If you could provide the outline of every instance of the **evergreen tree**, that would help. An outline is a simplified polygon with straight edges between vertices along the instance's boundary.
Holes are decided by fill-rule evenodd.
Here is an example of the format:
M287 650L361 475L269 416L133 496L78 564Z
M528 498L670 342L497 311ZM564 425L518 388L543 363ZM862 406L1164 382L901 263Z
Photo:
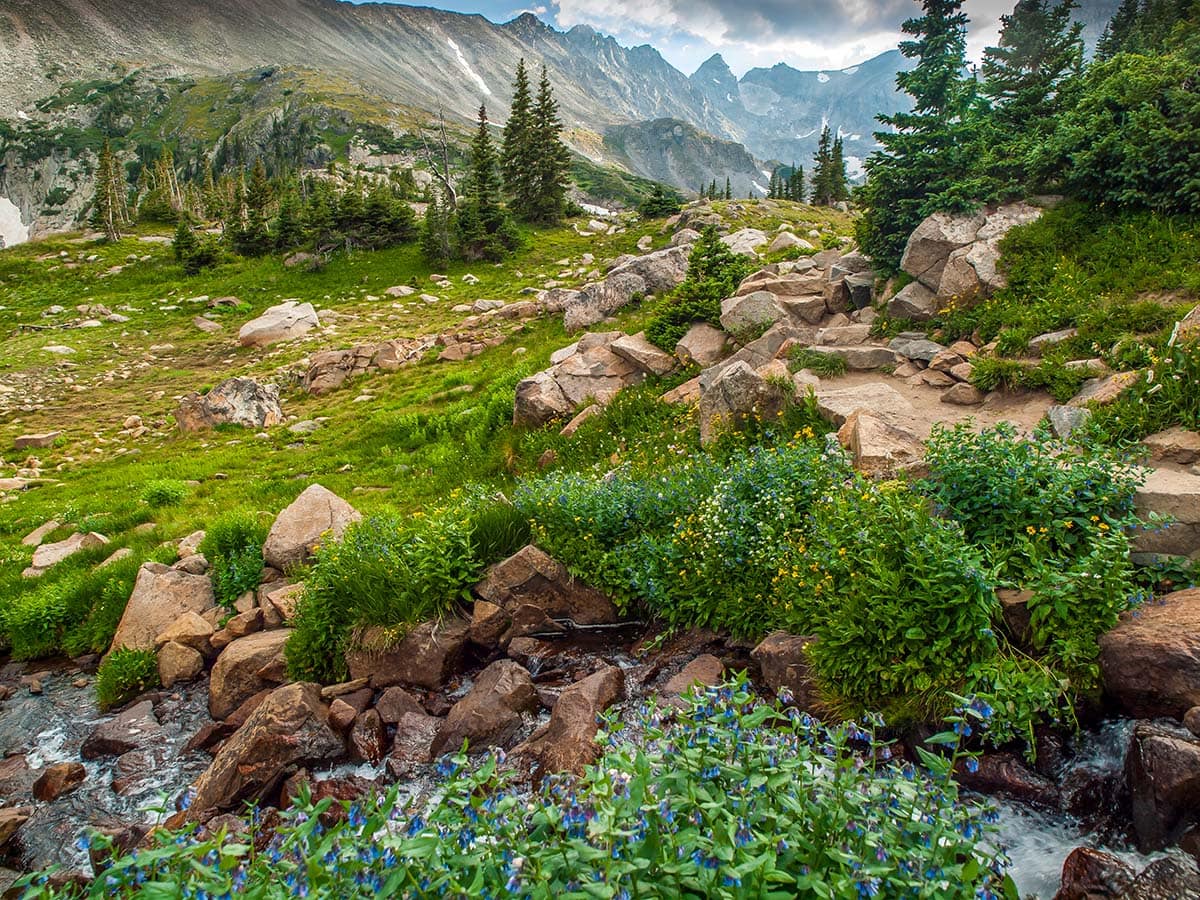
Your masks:
M1109 59L1128 48L1127 45L1135 29L1141 10L1141 0L1123 0L1106 27L1096 47L1096 57L1101 60Z
M104 231L106 239L110 241L120 240L123 228L128 225L128 212L126 198L126 185L124 172L120 163L112 151L109 141L105 139L100 152L96 172L96 192L93 199L92 226Z
M645 218L658 218L673 215L681 210L681 202L679 196L673 191L669 191L661 183L655 183L650 194L639 207L640 214Z
M860 193L867 210L857 223L859 246L883 266L897 267L909 234L926 216L937 210L958 211L973 205L973 186L967 182L973 161L964 120L974 101L974 83L964 79L967 17L961 11L962 0L923 0L923 16L907 20L901 28L914 39L900 43L901 54L917 61L914 68L897 74L897 85L913 98L913 110L879 117L880 122L895 130L874 133L881 147L865 161L869 180Z
M724 200L732 200L732 195L731 182L729 176L726 176L726 182L724 196Z
M1053 7L1047 0L1019 0L1010 16L1001 16L1002 28L998 45L984 50L982 94L991 102L984 128L980 129L980 156L987 161L981 167L996 184L989 193L1002 195L1037 189L1055 174L1034 159L1041 147L1056 128L1063 109L1074 104L1072 85L1078 87L1083 64L1082 24L1071 22L1075 0L1063 0Z
M260 157L253 166L249 183L245 187L243 195L245 214L244 223L232 244L235 251L244 256L255 257L264 255L271 251L273 243L267 227L272 191L263 161Z
M198 248L198 241L191 224L186 217L180 217L175 234L172 246L174 255L177 262L184 263L188 259L192 257Z
M788 180L789 199L795 202L804 202L805 196L804 169L793 165L793 170Z
M714 178L711 183L709 188L708 195L708 199L713 200L717 199L719 195L717 191L716 179Z
M831 202L836 203L849 198L848 183L844 158L843 141L840 134L834 141L831 153L829 181L831 189Z
M538 149L535 144L535 125L533 105L525 64L523 58L518 61L513 87L513 97L509 119L504 128L500 164L510 208L517 217L529 221L533 216L537 190Z
M455 217L454 237L458 255L467 260L499 260L517 245L517 236L510 219L500 203L500 185L496 153L489 133L486 107L481 104L478 116L478 125L471 151L471 168L464 198Z
M773 169L769 181L767 193L767 198L773 200L779 198L779 174L778 169Z
M819 205L830 205L834 202L833 198L835 190L833 167L833 140L830 128L826 124L822 130L819 140L818 149L814 157L814 167L812 183L812 203Z
M298 194L293 190L287 190L283 195L280 202L278 219L274 241L276 250L285 251L295 249L304 243L306 232L303 220L303 213Z
M551 225L561 220L566 212L571 157L570 152L561 140L562 123L546 67L543 65L533 114L534 126L534 151L536 159L536 177L534 183L534 199L530 214L530 221Z
M428 263L437 265L450 259L451 252L450 225L447 207L440 191L434 191L426 210L422 226L420 243L423 256Z

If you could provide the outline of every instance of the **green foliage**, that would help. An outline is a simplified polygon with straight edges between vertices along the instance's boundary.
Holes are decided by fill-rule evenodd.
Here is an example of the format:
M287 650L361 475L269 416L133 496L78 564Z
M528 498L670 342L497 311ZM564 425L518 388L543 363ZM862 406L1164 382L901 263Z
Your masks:
M98 704L101 710L111 710L160 685L156 654L152 650L141 650L122 647L113 650L99 667L95 685Z
M682 207L682 201L677 192L659 183L655 183L649 196L639 205L638 210L641 215L646 218L664 218L678 213Z
M220 516L209 523L199 549L209 562L214 593L219 603L231 609L240 594L257 589L261 580L263 564L262 548L267 534L267 526L261 517L248 511L234 511Z
M688 272L684 282L673 292L646 328L647 340L669 353L673 353L677 343L696 322L706 322L719 326L721 301L733 294L739 283L751 272L751 263L743 256L734 252L722 242L716 228L707 225L690 254Z
M793 372L806 369L821 377L835 377L845 374L848 368L846 360L837 354L816 352L809 347L801 346L795 346L789 352L788 357L789 367Z
M1177 425L1193 430L1200 430L1200 341L1169 343L1161 356L1151 355L1152 367L1113 403L1093 410L1092 431L1106 442L1120 443L1139 440L1153 433Z
M187 484L177 479L154 479L146 483L141 495L141 500L153 509L177 505L183 502L189 491Z
M972 764L955 734L969 732L988 710L979 703L951 719L949 729L920 749L920 766L901 760L869 723L849 722L829 728L793 708L759 702L749 692L745 678L686 699L681 710L643 709L632 723L636 744L613 715L606 717L600 758L579 777L551 776L527 795L495 756L470 760L464 752L438 763L444 782L418 808L401 811L399 788L354 804L314 803L306 793L286 812L274 836L158 830L152 847L113 856L85 894L91 898L244 893L254 897L479 896L679 898L704 896L739 900L780 896L898 896L928 898L965 894L1016 900L1003 855L994 850L994 810L960 795L952 774L955 764ZM53 896L44 874L27 877L25 898ZM97 834L93 853L109 859L111 839Z
M500 203L500 185L497 159L490 135L486 108L481 104L475 138L472 144L470 174L464 193L454 217L452 238L455 255L468 261L488 260L495 261L502 259L519 244L519 237L510 217Z
M1035 365L1016 360L985 356L979 356L972 359L971 384L980 390L986 392L1002 389L1010 391L1035 390L1044 390L1061 403L1065 403L1077 394L1083 382L1093 376L1085 369L1079 368L1071 369L1054 360L1045 360Z

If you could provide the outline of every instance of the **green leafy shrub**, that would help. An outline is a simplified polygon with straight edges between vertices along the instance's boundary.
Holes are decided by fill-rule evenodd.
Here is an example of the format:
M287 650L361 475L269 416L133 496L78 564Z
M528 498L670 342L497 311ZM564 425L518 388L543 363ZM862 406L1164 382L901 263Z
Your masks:
M263 564L262 548L266 538L268 528L261 516L247 511L236 511L219 517L209 524L199 550L208 560L215 595L219 603L231 608L238 597L245 592L256 589L261 581Z
M153 509L177 505L183 502L188 493L188 487L184 482L173 479L157 479L148 481L141 494L141 500Z
M723 243L715 226L706 226L690 255L688 272L684 282L670 295L646 328L647 339L668 353L673 353L677 343L696 322L707 322L720 328L721 301L733 294L740 283L751 271L751 264L746 257L736 253Z
M104 661L97 672L96 685L97 702L102 710L108 710L123 704L160 684L156 654L150 649L141 650L122 647L113 651Z
M1002 854L995 849L995 811L960 795L951 773L956 763L973 764L959 748L956 732L969 733L990 710L975 703L930 742L938 752L919 747L920 767L898 758L867 722L827 727L793 708L756 702L744 680L694 696L675 715L644 708L633 724L636 744L610 715L600 759L579 778L554 775L527 795L494 756L469 760L465 753L442 759L437 768L444 780L428 802L402 812L399 789L351 805L301 796L271 837L251 832L266 845L221 831L155 831L154 847L115 855L87 892L90 897L175 896L335 897L526 896L674 898L851 897L1017 897ZM52 896L48 879L42 873L26 878L27 899ZM93 850L106 859L112 839L97 834Z
M471 542L473 524L468 510L461 505L429 516L374 516L350 527L340 542L323 545L318 551L297 610L295 629L285 651L291 677L329 681L344 675L343 651L352 626L382 626L400 636L415 624L440 617L469 596L469 588L484 571ZM498 550L504 539L519 539L511 519L502 523L497 514L489 512L501 526L488 533L489 523L480 522L480 529Z
M1068 368L1058 361L1045 360L1033 366L1020 360L986 356L979 356L972 359L971 384L982 391L987 392L1001 389L1011 391L1034 390L1045 390L1061 403L1065 403L1077 394L1083 383L1092 376L1087 370Z
M1200 429L1200 339L1185 343L1170 343L1161 356L1151 356L1152 365L1146 374L1113 403L1094 409L1091 425L1094 434L1106 441L1119 443L1139 440L1155 432L1177 425L1193 430Z

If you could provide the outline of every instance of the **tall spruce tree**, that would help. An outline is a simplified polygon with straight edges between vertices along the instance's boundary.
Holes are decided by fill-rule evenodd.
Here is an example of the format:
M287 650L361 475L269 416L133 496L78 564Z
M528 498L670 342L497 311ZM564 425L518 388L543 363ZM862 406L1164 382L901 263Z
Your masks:
M725 185L724 198L726 200L733 200L732 196L731 181L729 176L727 176Z
M812 203L819 205L831 205L833 201L834 189L832 132L826 124L822 129L818 144L818 148L814 158L814 167L812 183Z
M983 128L979 129L981 168L995 184L988 194L1005 195L1044 188L1055 175L1050 163L1038 161L1041 148L1056 128L1062 111L1073 104L1083 66L1082 24L1072 22L1075 0L1064 0L1052 6L1048 0L1019 0L1011 15L1001 17L1002 29L997 46L985 48L982 66L983 81L982 92L991 105Z
M1127 46L1135 30L1141 11L1141 0L1123 0L1107 25L1096 47L1096 57L1101 60L1109 59L1121 52L1131 48Z
M509 118L503 130L503 142L500 157L500 165L510 209L519 219L526 220L532 219L537 189L537 168L539 163L535 138L535 126L533 104L529 81L523 57L518 62L513 84L513 96Z
M246 210L244 224L233 246L235 251L245 256L252 257L262 256L269 252L273 244L268 228L269 208L273 193L261 156L255 163L251 171L251 176L244 193Z
M849 196L847 176L844 155L843 139L839 134L835 139L831 151L829 180L831 191L831 204L846 200Z
M435 189L427 206L421 230L420 244L423 257L429 264L438 264L449 260L452 251L448 205L443 192Z
M464 197L457 211L454 230L455 245L458 255L467 260L498 260L517 245L517 237L510 218L501 204L497 156L490 135L486 107L481 104L478 115L478 126L471 150L471 167Z
M129 224L124 170L112 150L110 143L106 137L99 155L96 173L96 192L93 200L92 223L94 227L103 230L108 241L120 240L123 228Z
M543 64L533 111L533 151L535 170L533 184L533 193L529 211L529 221L551 225L561 220L566 213L571 157L570 152L560 138L563 127L547 69Z
M973 163L965 118L974 101L974 83L963 78L968 18L961 11L962 0L922 0L923 15L907 20L901 28L914 38L900 43L901 54L917 62L914 68L897 74L897 85L913 98L913 110L879 117L879 121L895 130L874 133L881 147L866 160L868 179L859 196L867 209L856 225L860 247L885 267L897 267L909 234L925 216L937 210L955 211L969 207L974 202L967 178Z

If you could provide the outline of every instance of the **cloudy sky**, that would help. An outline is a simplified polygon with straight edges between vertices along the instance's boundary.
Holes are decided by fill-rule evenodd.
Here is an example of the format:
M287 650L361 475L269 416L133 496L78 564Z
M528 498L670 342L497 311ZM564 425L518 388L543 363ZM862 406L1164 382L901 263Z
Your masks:
M525 11L532 11L548 23L564 29L583 24L612 35L625 45L651 43L675 66L689 73L715 52L720 51L738 76L749 68L783 61L799 69L846 68L896 46L901 22L918 11L916 0L528 0L530 6L514 6L521 0L426 0L423 4L464 12L480 13L497 22L506 21ZM1000 15L1011 11L1014 0L964 0L964 8L972 20L971 55L976 58L983 47L995 42ZM1114 0L1079 0L1081 6L1110 7Z

